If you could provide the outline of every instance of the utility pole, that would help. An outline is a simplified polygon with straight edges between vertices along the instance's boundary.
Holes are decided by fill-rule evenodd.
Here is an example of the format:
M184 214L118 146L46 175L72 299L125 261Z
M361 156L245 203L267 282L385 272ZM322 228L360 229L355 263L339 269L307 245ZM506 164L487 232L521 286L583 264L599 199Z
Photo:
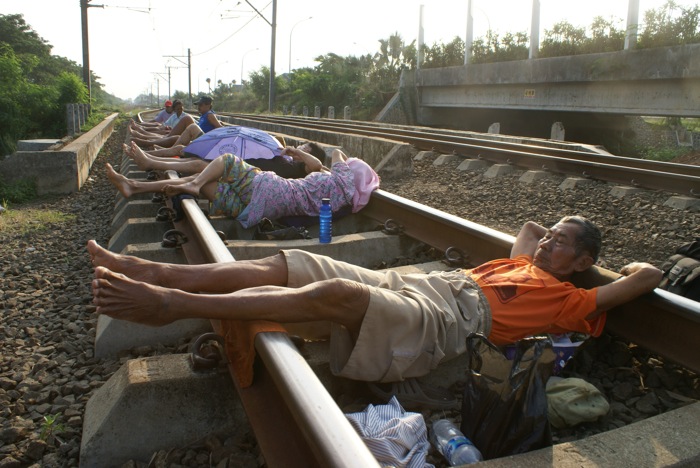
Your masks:
M173 58L188 68L188 80L190 104L192 99L191 86L191 52L188 47L187 62L180 60L186 57L185 56L179 56L167 55L162 57ZM184 67L172 67L168 66L168 72L169 94L169 99L171 98L170 91L170 68L186 68Z
M191 56L191 50L192 49L188 48L188 87L189 103L191 106L192 102L192 77Z
M90 7L97 7L104 8L104 5L90 5L89 2L93 0L80 0L81 14L83 61L83 80L87 88L89 101L91 103L91 83L89 57L88 21L87 10Z
M159 103L160 101L160 95L159 86L160 80L157 78L159 77L163 79L168 82L169 95L170 93L170 81L169 74L167 77L162 74L158 72L151 72L152 74L156 75L157 83L157 94L158 98L157 99ZM170 99L170 96L168 96L168 99Z
M271 26L271 53L269 87L269 102L268 111L273 112L275 105L275 59L276 37L276 27L277 5L277 0L272 0L272 22L268 21L250 2L249 0L245 0L248 5L264 20Z

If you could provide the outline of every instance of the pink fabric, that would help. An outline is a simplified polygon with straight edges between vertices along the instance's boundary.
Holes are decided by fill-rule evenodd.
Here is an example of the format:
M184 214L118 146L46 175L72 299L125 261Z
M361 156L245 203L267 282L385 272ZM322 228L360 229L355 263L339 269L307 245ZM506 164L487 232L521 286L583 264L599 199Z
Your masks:
M364 161L356 158L348 158L346 162L353 174L354 178L355 192L353 195L353 207L352 212L356 213L368 203L372 192L378 188L380 180L376 172Z

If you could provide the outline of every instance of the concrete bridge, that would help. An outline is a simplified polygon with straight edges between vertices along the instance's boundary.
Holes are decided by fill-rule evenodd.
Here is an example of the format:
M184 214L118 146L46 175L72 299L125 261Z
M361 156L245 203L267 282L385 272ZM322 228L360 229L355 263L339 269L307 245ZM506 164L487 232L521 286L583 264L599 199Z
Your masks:
M486 132L489 124L499 121L502 132L547 137L553 123L562 122L568 131L600 128L621 130L625 128L625 116L659 116L700 117L700 43L680 46L515 61L418 70L402 76L402 107L408 119L420 125L453 127Z
M681 46L580 55L484 64L472 64L456 67L418 70L415 79L421 110L450 107L515 109L545 111L562 111L608 113L631 115L653 115L687 117L700 117L700 43Z

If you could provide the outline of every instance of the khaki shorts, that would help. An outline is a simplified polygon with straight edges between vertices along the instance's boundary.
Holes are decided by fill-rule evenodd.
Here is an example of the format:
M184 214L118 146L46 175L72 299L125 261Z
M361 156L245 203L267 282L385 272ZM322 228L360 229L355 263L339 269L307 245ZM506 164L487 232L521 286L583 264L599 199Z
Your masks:
M479 287L469 278L459 271L401 275L392 270L374 271L299 250L281 251L285 256L288 268L288 286L295 288L326 279L343 278L363 283L369 287L370 300L357 342L353 343L348 330L337 324L332 325L330 367L335 375L357 380L391 382L427 374L442 361L456 357L466 351L466 337L473 332L490 333L491 319L489 306Z

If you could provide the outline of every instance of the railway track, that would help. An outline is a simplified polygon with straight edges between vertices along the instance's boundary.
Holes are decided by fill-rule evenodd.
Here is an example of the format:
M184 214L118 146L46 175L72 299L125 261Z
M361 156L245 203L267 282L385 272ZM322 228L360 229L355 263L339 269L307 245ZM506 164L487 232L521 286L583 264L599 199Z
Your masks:
M466 158L479 159L496 164L506 164L532 170L538 170L606 181L636 187L666 191L692 197L700 197L700 166L696 166L615 156L593 148L561 142L555 143L543 140L530 140L526 142L521 139L501 136L491 137L481 134L426 128L418 128L362 122L274 116L226 114L219 114L230 123L253 126L271 131L275 128L325 132L338 137L344 134L362 135L366 137L388 139L409 144L420 150L460 155Z
M270 242L252 241L252 231L241 231L233 221L208 220L195 200L183 200L184 220L172 222L178 240L188 239L178 246L188 263L227 262L273 252L279 248L304 248L333 256L342 251L350 262L354 256L365 265L395 262L395 256L411 257L407 250L420 250L424 247L447 253L446 257L452 264L477 265L490 259L508 256L513 240L511 236L379 190L374 195L366 208L334 225L334 242L327 250L315 240ZM276 333L260 333L254 343L258 356L254 385L243 389L233 380L268 466L376 466L376 462L349 424L333 399L287 335ZM658 289L652 294L629 303L610 315L607 326L610 331L696 372L700 372L700 355L696 338L700 332L700 305ZM576 281L588 286L610 281L612 273L599 269ZM234 324L213 320L212 329L222 337ZM125 158L122 169L125 175L143 176ZM437 266L435 262L428 265L412 265L418 269ZM377 226L385 226L384 232L375 230ZM166 177L178 177L173 173L166 173Z

